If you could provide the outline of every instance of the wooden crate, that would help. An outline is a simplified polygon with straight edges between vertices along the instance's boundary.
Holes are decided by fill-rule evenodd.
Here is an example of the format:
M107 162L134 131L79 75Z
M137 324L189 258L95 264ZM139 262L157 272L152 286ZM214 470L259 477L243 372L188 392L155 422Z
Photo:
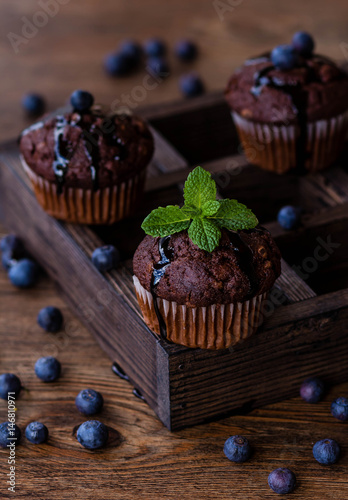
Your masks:
M0 217L8 228L23 238L27 247L61 288L69 304L90 330L111 359L121 367L133 385L169 429L174 430L234 412L241 412L297 394L300 382L310 375L319 375L330 383L338 383L348 379L348 253L345 247L348 215L348 173L339 165L316 175L274 175L247 164L240 150L229 112L220 94L212 94L191 101L148 108L141 112L153 125L156 141L156 154L150 168L144 203L136 217L109 227L92 228L61 223L47 216L37 203L27 179L21 168L15 141L3 145L0 156ZM182 202L182 184L192 167L199 164L212 172L222 195L235 198L251 207L276 239L283 253L282 274L272 291L272 298L264 312L265 322L256 335L233 349L213 352L176 346L156 337L144 324L137 303L132 283L131 256L143 236L140 226L142 219L156 206ZM90 259L92 250L104 242L117 244L124 258L121 267L103 276L92 266ZM273 220L278 210L284 204L296 204L305 208L303 222L299 230L286 232Z

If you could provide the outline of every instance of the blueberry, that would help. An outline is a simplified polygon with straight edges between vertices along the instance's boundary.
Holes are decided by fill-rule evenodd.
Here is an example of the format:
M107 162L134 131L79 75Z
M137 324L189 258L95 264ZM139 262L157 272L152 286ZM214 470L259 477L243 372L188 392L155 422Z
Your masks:
M120 47L120 53L127 58L129 63L129 67L133 66L134 68L140 63L142 56L142 49L140 45L136 42L132 40L126 40L124 41L123 41Z
M294 473L290 469L286 468L277 468L270 473L268 477L268 484L272 490L276 493L281 494L285 494L290 493L294 490L296 483L296 477Z
M2 266L7 272L16 262L16 260L14 260L12 253L8 251L4 251L1 256L1 260Z
M61 365L59 361L53 357L49 356L47 357L43 357L38 359L35 364L35 372L38 378L39 378L45 382L51 382L56 380L60 375L61 369Z
M45 101L41 95L34 93L28 93L22 97L22 105L24 109L28 115L34 117L39 116L44 113L46 106Z
M156 76L158 76L162 78L165 78L169 76L170 69L168 63L165 58L157 57L152 57L148 59L147 64L147 68L150 73Z
M16 398L18 396L21 390L22 386L20 379L14 374L9 373L5 373L1 375L0 376L0 397L3 399L7 400L8 398L8 392L12 392L15 393Z
M92 415L101 411L104 402L102 395L98 392L92 389L85 389L80 392L77 396L75 402L77 409L82 413L86 415Z
M16 424L9 422L4 422L0 424L0 447L5 448L10 444L18 444L20 440L21 436L21 432L19 428Z
M188 40L180 40L182 41L178 41L175 47L175 53L179 59L180 59L184 61L191 61L195 59L197 57L198 53L197 47L192 41Z
M330 439L323 439L323 440L316 442L313 448L313 455L316 460L320 463L326 465L330 465L336 463L339 457L340 453L340 447L338 443L334 440Z
M204 91L204 86L202 81L198 75L194 74L188 74L181 77L179 84L181 90L183 94L187 97L193 97L201 95Z
M324 394L324 385L322 381L316 377L312 377L314 378L309 378L304 381L301 386L300 391L300 395L302 399L309 403L316 403L321 400Z
M297 52L301 55L306 58L311 57L314 49L315 45L314 41L311 35L305 32L298 32L293 35L292 41L292 45Z
M347 421L348 419L348 398L344 397L340 397L331 403L331 414L337 419L343 421Z
M38 279L39 275L39 268L37 264L33 261L29 259L24 258L13 264L9 270L8 276L12 284L17 287L22 288L28 288L34 286Z
M108 430L106 426L102 422L95 420L91 420L85 422L81 424L77 431L77 439L82 446L89 449L95 449L99 448L103 446L107 443L108 437Z
M161 40L156 38L152 38L152 39L147 40L144 45L144 50L146 54L150 57L160 57L165 55L167 51L165 43Z
M284 70L289 70L293 68L297 65L298 61L298 54L295 50L291 45L281 45L274 48L271 53L271 60L274 65L277 69Z
M300 219L300 215L301 211L299 208L292 206L288 205L290 206L286 206L282 207L278 213L277 218L278 222L284 229L289 230L293 229L298 226Z
M251 449L248 439L242 436L236 435L228 438L224 445L224 452L227 458L231 461L241 463L246 461L250 458L251 454Z
M116 268L119 262L120 258L118 250L112 245L108 245L95 249L92 255L92 262L97 269L101 272L106 272Z
M92 94L87 91L81 90L76 90L71 94L70 101L70 102L74 110L81 113L88 112L94 102L94 98Z
M26 426L25 434L26 438L32 443L35 444L41 444L47 441L48 437L48 430L46 426L39 422L36 421L29 423L27 427Z
M63 323L63 316L61 312L58 308L52 306L48 306L42 309L41 309L38 315L37 320L39 326L43 328L45 331L54 333L58 332L61 328Z
M112 53L106 56L104 62L104 66L105 70L109 75L118 77L128 75L132 71L133 67L133 63L131 63L130 59L127 54L121 53Z
M0 240L0 250L3 252L9 252L16 256L18 255L22 255L24 251L23 245L20 239L16 236L12 234L9 234Z

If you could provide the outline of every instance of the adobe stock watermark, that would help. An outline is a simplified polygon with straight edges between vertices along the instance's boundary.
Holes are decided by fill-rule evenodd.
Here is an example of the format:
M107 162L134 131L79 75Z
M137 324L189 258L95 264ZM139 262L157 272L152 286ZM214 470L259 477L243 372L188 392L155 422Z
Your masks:
M15 494L16 480L16 443L17 439L15 429L16 417L15 396L15 392L8 392L8 442L7 447L9 451L8 463L9 467L9 471L7 474L8 479L7 482L8 486L8 490Z
M7 33L7 37L15 53L18 54L21 47L27 45L29 41L37 35L40 29L44 27L48 24L50 19L54 18L59 12L62 5L68 4L71 0L38 0L38 4L39 8L30 19L24 15L21 19L22 23L21 33L20 34L12 32Z
M212 4L219 18L220 22L223 22L225 19L225 15L234 11L236 7L240 5L245 0L213 0Z
M169 72L161 72L159 71L155 73L148 65L146 68L146 72L140 84L134 86L129 93L124 93L118 98L113 101L110 107L111 113L128 114L133 111L148 98L148 93L158 88L159 85L169 76Z

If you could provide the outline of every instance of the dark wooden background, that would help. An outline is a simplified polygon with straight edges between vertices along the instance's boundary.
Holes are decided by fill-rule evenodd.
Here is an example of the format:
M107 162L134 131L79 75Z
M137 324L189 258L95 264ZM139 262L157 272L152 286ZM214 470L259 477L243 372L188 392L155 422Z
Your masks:
M130 385L113 375L109 361L88 332L70 312L52 283L46 278L33 291L18 291L9 285L5 272L0 270L0 372L17 372L28 389L19 397L17 420L22 429L33 419L43 421L51 431L49 443L40 447L24 443L17 449L17 491L15 495L6 491L7 450L0 451L0 498L77 499L85 500L130 499L259 499L276 498L267 485L267 475L275 467L290 467L297 474L299 486L290 498L323 500L348 498L348 454L347 427L331 418L329 410L331 399L348 393L348 384L332 388L320 405L307 405L298 398L251 412L171 434L156 418L147 405L133 396ZM319 51L341 60L348 43L347 23L348 3L342 0L331 2L324 0L281 2L274 0L254 0L230 1L236 8L226 11L224 21L220 22L212 0L181 0L162 2L158 0L72 0L60 6L58 14L15 54L7 37L10 32L21 34L24 16L30 20L40 8L36 0L4 0L0 5L0 66L0 140L12 138L28 123L23 117L19 102L22 94L31 89L46 96L50 110L63 104L73 89L81 87L91 90L98 100L108 104L141 83L144 73L140 73L129 79L111 80L102 71L102 57L115 48L119 40L129 36L142 40L154 35L163 37L171 43L184 35L198 40L202 55L193 67L203 75L208 91L221 89L230 73L243 59L289 39L294 30L305 28L317 37ZM113 429L107 450L92 453L79 447L72 430L85 419L74 410L74 398L79 391L87 386L102 391L106 406L99 418ZM253 460L241 465L232 464L223 455L222 448L226 437L238 433L247 436L255 448ZM337 439L343 447L343 457L337 465L329 467L319 466L312 457L312 447L315 441L326 437ZM179 98L178 77L186 69L171 57L173 76L149 93L139 106ZM35 323L39 309L50 304L61 307L67 323L64 332L56 335L43 333ZM36 360L40 355L56 355L64 366L60 382L47 385L37 379L32 368ZM6 403L0 400L0 421L6 420ZM0 235L5 234L5 228L0 227Z

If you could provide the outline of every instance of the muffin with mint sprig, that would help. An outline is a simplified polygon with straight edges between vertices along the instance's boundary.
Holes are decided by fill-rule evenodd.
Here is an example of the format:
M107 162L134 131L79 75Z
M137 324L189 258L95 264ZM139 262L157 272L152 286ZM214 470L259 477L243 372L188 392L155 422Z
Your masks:
M147 235L137 248L133 259L134 281L137 297L146 323L152 331L171 342L195 348L218 349L228 348L253 334L261 322L261 309L269 291L280 274L280 252L268 231L258 226L258 220L251 210L235 200L216 200L216 184L210 174L198 166L188 176L184 189L184 207L170 205L153 210L144 220L142 227Z

